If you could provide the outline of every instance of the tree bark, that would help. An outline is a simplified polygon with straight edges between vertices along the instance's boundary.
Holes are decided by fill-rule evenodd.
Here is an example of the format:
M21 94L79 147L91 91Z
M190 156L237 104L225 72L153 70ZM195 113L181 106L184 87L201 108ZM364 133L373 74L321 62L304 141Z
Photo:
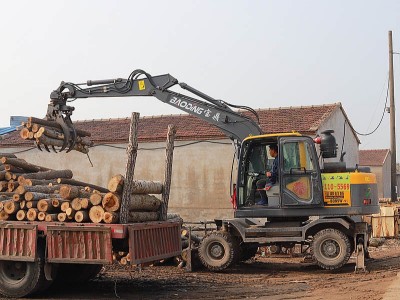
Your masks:
M8 172L15 173L24 173L28 172L29 174L29 171L25 171L25 170L15 166L8 164L4 164L4 170Z
M104 215L104 219L103 219L105 223L110 224L114 224L118 222L119 218L119 214L115 212L105 212Z
M138 195L131 195L130 199L129 200L129 211L158 211L161 205L161 200L160 200L154 196L150 195L145 195L142 194Z
M46 119L41 119L33 117L29 117L31 118L28 118L27 127L30 128L34 123L39 124L43 126L55 128L61 130L63 130L62 129L61 125L54 121L44 120ZM86 136L90 137L91 135L91 133L86 131L75 128L77 135L82 136Z
M62 198L72 200L75 198L89 198L91 194L83 190L76 186L66 185L61 185L60 190L59 192Z
M14 201L9 201L5 203L3 209L7 214L11 215L16 213L20 208L19 203Z
M14 154L10 153L0 153L0 157L7 157L12 158L16 158L18 157Z
M94 206L90 208L89 212L89 216L90 220L94 223L100 223L104 218L104 209L100 206Z
M62 178L58 178L57 181L60 184L67 184L76 186L80 186L85 187L87 186L91 188L100 192L107 193L109 190L106 188L92 184L72 179Z
M161 182L157 181L134 180L133 180L132 185L132 194L161 194L163 189L163 186Z
M14 191L19 185L18 181L9 181L7 187L8 185L7 191L10 192Z
M37 185L35 186L19 186L15 192L22 195L28 192L40 193L47 194L56 193L54 192L60 189L60 186L57 185L53 186L43 186Z
M123 175L119 174L117 174L110 179L108 183L108 191L105 192L111 191L109 192L112 192L121 193L123 189L125 179Z
M16 158L1 157L1 162L4 164L8 164L21 169L31 172L36 172L47 171L51 170L51 169L31 164L22 159Z
M45 218L45 221L48 222L53 222L58 220L58 214L47 214Z
M52 212L56 209L55 208L52 204L53 199L42 199L38 201L37 207L39 211L44 212Z
M133 222L134 223L139 222L143 222L154 221L158 220L159 215L158 212L129 212L129 222Z
M91 221L90 220L88 211L83 211L83 210L81 211L77 211L75 214L75 221L79 223Z
M34 192L26 192L24 195L25 200L29 201L45 199L52 198L58 196L55 194L49 194Z
M160 217L161 220L167 220L167 215L169 199L171 182L173 157L174 143L176 133L176 129L174 125L169 125L168 128L167 140L166 151L165 172L164 181L164 188L162 194L162 201Z
M126 168L125 182L123 187L122 196L121 210L120 215L120 219L122 223L128 223L129 218L128 207L128 203L132 189L132 183L134 176L134 172L136 161L138 145L138 139L137 132L139 117L139 113L132 113L131 121L130 126L130 130L129 141L127 149L128 158Z
M0 171L0 180L4 180L5 178L6 171Z
M37 144L41 144L49 146L62 147L64 143L63 140L53 139L48 137L44 135L42 135L36 139ZM89 148L87 146L77 143L74 144L73 150L86 154L89 152Z
M114 212L119 210L121 204L121 200L119 195L118 195L114 193L110 192L104 195L102 202L102 206L105 210L106 211L110 212Z
M25 205L27 209L33 208L37 208L38 202L37 200L33 201L27 201L26 200Z
M0 191L6 191L8 188L9 181L0 181Z
M57 180L53 179L45 180L47 179L26 179L22 177L21 181L20 183L19 181L20 185L27 186L35 186L40 185L47 186L45 185L51 186L56 185L58 184Z
M73 220L76 212L72 207L68 207L70 208L67 208L65 212L67 216L68 219Z
M50 180L48 179L67 178L72 178L73 176L73 174L71 170L51 170L47 171L34 173L28 173L23 175L24 179L45 179Z

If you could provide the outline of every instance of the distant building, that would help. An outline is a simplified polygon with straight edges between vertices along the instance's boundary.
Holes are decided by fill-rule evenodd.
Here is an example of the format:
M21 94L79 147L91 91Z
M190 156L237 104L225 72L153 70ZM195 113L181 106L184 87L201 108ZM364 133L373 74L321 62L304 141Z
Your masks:
M371 167L371 172L376 174L377 178L378 188L378 194L379 198L391 198L391 157L389 149L375 149L373 150L360 150L359 157L359 166L367 167Z
M170 211L179 213L185 220L190 221L232 217L233 210L230 201L231 174L234 149L231 143L219 129L194 116L184 115L145 117L140 119L138 127L139 148L135 171L135 178L151 180L163 180L164 173L165 145L168 124L174 124L177 128L170 200ZM69 153L48 153L35 150L32 141L23 141L17 133L9 134L5 139L0 141L0 152L18 152L17 156L36 164L55 169L71 169L76 179L104 186L112 176L119 173L124 174L127 160L126 150L129 134L130 118L123 119L107 119L76 122L77 128L92 132L91 140L95 142L95 146L90 151L89 156L93 164L93 168L86 155L73 151ZM313 137L328 129L334 129L339 154L346 152L344 159L351 168L359 163L358 148L360 142L341 104L335 103L325 105L263 109L257 110L261 127L264 133L273 133L297 131L304 135Z

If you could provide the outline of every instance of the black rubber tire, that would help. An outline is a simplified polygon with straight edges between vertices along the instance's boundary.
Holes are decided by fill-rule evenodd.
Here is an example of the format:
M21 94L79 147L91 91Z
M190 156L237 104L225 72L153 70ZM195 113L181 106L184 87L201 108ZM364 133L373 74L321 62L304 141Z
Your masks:
M44 248L39 245L37 249L39 257L37 261L33 262L9 261L0 261L0 293L8 297L20 298L23 297L44 291L46 289L51 285L52 281L46 280L44 272Z
M330 229L324 229L318 232L313 238L311 249L311 253L314 259L320 267L324 269L331 270L337 269L341 267L346 264L350 257L351 253L351 244L349 238L342 232L336 229L328 228Z
M101 271L103 265L95 264L60 264L58 270L58 277L57 284L79 283L83 283L95 278L97 274Z
M256 254L258 250L258 244L256 243L249 243L251 244L245 243L241 243L240 246L241 250L240 261L245 261L250 259L254 257Z
M199 256L202 263L205 267L212 271L219 271L223 270L227 268L238 261L240 257L240 247L237 238L233 237L229 233L222 231L214 231L203 238L199 246Z

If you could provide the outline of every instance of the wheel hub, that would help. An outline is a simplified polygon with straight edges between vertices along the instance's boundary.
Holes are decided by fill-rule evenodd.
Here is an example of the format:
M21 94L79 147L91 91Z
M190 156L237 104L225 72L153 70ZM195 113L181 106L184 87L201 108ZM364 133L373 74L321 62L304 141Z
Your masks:
M2 262L3 266L1 269L4 277L8 279L10 281L19 281L25 277L26 276L27 268L27 264L24 262L8 261L4 261Z
M336 241L332 240L327 240L323 242L321 246L323 255L329 258L334 258L338 256L340 251L340 247L338 243Z
M209 252L210 256L215 259L220 259L224 256L225 252L224 247L219 243L213 243L210 245Z

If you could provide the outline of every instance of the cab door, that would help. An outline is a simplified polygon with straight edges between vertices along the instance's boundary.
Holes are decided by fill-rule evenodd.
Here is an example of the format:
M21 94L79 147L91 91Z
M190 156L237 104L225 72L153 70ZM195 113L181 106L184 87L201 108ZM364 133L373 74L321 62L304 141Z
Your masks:
M280 172L281 202L282 206L323 206L321 174L319 167L318 160L313 140L309 137L285 137L280 139L279 160L280 158Z

